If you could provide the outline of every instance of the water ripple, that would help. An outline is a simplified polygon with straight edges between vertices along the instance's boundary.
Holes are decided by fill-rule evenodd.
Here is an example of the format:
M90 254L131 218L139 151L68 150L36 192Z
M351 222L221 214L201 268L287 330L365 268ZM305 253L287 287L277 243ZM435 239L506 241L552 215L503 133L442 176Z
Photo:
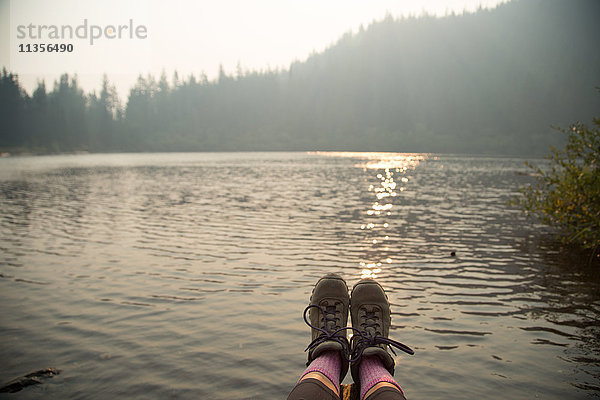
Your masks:
M396 357L397 377L411 398L443 398L451 391L467 398L493 399L498 387L507 398L589 398L597 394L600 378L600 299L598 274L580 267L549 238L544 227L531 224L505 202L533 177L515 172L526 171L521 159L388 153L223 153L219 154L99 155L0 159L0 298L5 310L0 322L0 337L2 341L0 379L8 380L51 364L65 371L43 385L45 397L82 398L94 393L110 393L122 398L284 398L303 368L309 331L300 318L315 281L328 271L344 275L350 287L362 277L376 277L386 289L392 308L391 336L418 349L415 358Z

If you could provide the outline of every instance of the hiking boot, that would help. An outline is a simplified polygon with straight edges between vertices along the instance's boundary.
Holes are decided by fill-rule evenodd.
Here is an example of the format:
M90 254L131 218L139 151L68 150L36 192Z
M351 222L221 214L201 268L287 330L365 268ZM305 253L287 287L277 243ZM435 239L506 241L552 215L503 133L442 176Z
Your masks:
M393 346L409 354L414 354L413 350L403 344L388 338L391 319L390 306L386 295L381 285L371 278L364 278L353 287L351 295L351 320L354 333L351 342L351 373L355 383L359 383L359 365L363 356L377 356L385 367L393 376L394 372L394 360L388 351L388 347Z
M309 350L307 366L323 352L333 350L339 352L342 363L340 381L344 378L348 370L348 361L349 343L347 339L346 328L348 320L349 300L347 284L338 274L328 274L317 282L312 292L310 303L304 313L305 322L312 328L312 340L306 350ZM310 322L305 317L308 310Z

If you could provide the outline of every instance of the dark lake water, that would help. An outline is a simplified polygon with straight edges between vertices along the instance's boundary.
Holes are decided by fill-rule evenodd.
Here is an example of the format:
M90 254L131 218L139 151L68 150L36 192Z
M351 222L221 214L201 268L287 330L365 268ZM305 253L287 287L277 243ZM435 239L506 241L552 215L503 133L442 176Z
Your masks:
M416 356L396 356L396 377L411 399L581 399L600 397L600 299L598 275L578 259L559 250L543 226L533 224L506 203L520 186L532 180L522 159L414 154L211 153L207 154L125 154L0 158L0 384L47 366L62 370L60 375L1 398L285 399L304 367L310 331L301 318L314 282L325 273L339 272L351 286L363 276L375 276L387 290L393 308L391 336L415 348Z

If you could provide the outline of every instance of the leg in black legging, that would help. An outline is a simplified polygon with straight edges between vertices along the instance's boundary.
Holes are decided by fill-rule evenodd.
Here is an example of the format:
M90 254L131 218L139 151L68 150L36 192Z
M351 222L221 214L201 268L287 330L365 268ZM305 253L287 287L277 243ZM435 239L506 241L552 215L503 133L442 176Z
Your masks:
M339 399L339 385L341 362L341 358L338 352L334 351L325 351L310 363L304 372L295 388L292 391L288 399L321 399L325 400L330 399ZM292 397L292 395L297 396L301 397Z
M361 400L397 400L406 400L400 385L395 381L389 371L383 365L379 357L364 357L359 365L359 369L361 396Z
M321 380L307 377L307 378L301 380L294 388L287 398L289 400L340 400L339 396L331 389L326 386Z
M377 385L372 388L374 389L371 394L370 394L363 400L406 400L406 399L402 392L398 388L393 385Z

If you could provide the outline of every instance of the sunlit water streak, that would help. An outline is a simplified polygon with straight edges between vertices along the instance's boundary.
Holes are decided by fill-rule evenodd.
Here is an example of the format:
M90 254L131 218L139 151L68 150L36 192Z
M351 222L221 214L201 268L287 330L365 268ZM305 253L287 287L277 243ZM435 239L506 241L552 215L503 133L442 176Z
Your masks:
M397 356L397 377L410 398L512 398L581 399L599 396L600 366L598 276L574 265L547 242L543 227L532 225L506 203L520 185L531 181L521 159L382 153L226 153L218 154L157 154L32 157L0 159L0 341L0 378L2 382L49 365L64 371L58 376L18 393L18 398L203 398L218 399L285 398L303 368L309 331L300 318L315 280L327 272L341 273L351 286L363 276L376 276L389 293L393 315L391 335L416 349L415 357Z

